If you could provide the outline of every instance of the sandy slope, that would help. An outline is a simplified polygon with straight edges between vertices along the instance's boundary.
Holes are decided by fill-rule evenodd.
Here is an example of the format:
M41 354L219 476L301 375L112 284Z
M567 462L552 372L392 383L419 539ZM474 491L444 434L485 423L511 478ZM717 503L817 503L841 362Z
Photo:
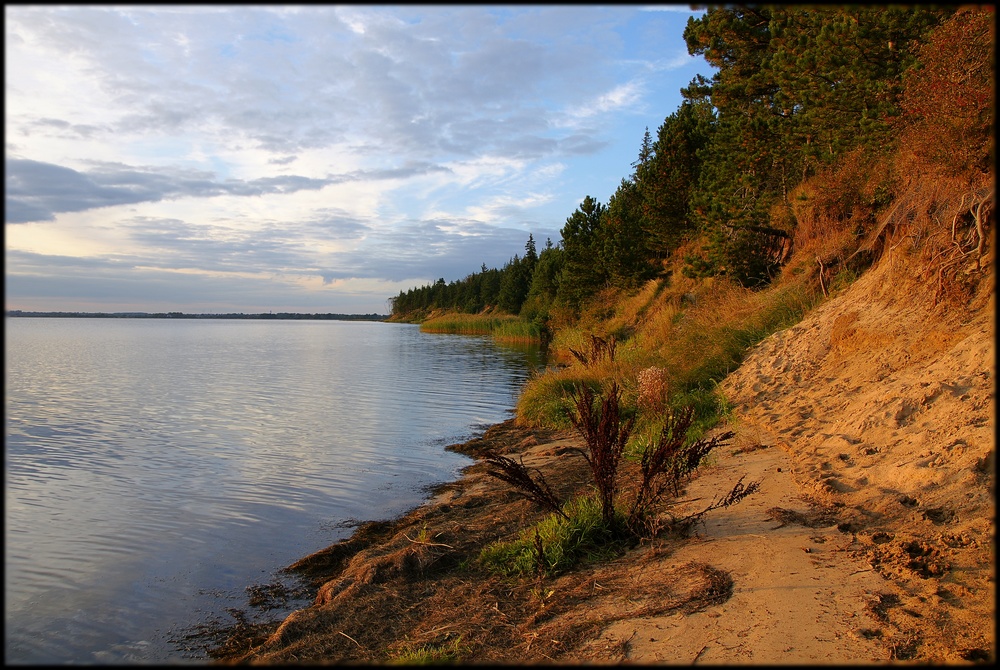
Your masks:
M995 657L995 513L993 469L995 446L995 332L992 299L967 322L943 319L925 294L901 292L890 263L865 275L845 293L821 306L800 323L763 341L721 387L732 405L743 446L764 445L766 449L726 455L689 487L690 496L712 491L743 473L762 482L761 491L737 506L709 518L698 540L675 553L674 560L703 560L732 573L734 597L716 609L692 615L620 622L606 631L606 636L631 640L628 660L641 662L774 663L854 663L914 659L936 662L979 661ZM835 525L810 529L774 507L795 512L829 512Z

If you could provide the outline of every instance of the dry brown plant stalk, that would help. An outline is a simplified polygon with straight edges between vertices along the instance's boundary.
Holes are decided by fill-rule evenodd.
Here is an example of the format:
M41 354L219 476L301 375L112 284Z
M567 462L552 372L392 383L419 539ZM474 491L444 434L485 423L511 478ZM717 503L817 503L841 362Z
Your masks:
M597 409L593 391L586 384L578 384L574 393L575 413L570 414L571 422L587 443L588 451L584 456L590 467L601 504L603 521L610 527L614 522L614 503L617 492L617 473L621 457L635 423L635 417L623 419L620 414L620 390L616 382L612 382L609 390Z
M487 474L510 484L531 500L542 507L551 511L564 518L569 519L562 509L562 503L551 489L541 472L536 470L538 478L534 479L528 469L523 463L523 458L519 461L494 453L490 453L484 458L490 467Z
M662 411L669 386L669 378L665 369L657 366L651 366L640 371L637 376L638 392L638 405L646 411L657 412Z
M595 335L591 334L589 352L581 352L571 348L568 350L585 366L593 365L606 358L610 361L614 361L616 350L616 338L612 335L607 341Z

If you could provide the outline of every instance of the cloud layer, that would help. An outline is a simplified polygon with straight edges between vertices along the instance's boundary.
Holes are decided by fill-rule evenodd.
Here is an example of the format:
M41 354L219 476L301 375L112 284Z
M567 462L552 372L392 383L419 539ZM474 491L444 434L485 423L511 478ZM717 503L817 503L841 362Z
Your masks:
M437 278L458 279L486 264L497 268L522 249L529 233L558 242L558 230L586 194L606 200L629 168L646 126L654 130L679 104L679 88L708 67L687 55L681 35L688 16L680 6L666 13L604 6L421 7L7 6L6 160L7 308L12 309L178 309L182 311L385 311L385 298Z

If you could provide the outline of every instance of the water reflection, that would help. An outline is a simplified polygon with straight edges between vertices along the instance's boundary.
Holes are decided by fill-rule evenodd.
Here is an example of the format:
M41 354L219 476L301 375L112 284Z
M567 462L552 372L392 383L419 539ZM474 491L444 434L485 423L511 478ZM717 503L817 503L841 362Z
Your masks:
M469 460L441 448L507 416L534 362L530 350L494 345L486 339L422 334L415 326L375 323L303 321L187 321L17 318L7 320L6 661L18 663L188 661L167 640L170 629L233 605L245 586L267 579L271 571L349 534L339 521L392 517L421 502L422 487L454 477Z

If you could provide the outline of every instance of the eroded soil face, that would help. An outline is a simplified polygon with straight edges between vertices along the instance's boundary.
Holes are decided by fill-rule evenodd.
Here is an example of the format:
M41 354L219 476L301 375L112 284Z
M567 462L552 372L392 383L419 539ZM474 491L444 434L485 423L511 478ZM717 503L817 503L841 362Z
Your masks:
M849 551L883 580L875 607L884 628L894 629L893 658L949 662L978 661L995 656L995 322L992 296L980 309L957 316L932 303L925 291L906 292L887 267L865 274L844 296L821 306L803 322L764 341L722 386L737 409L744 435L787 452L793 464L795 482L804 496L823 506L837 506L855 541Z

